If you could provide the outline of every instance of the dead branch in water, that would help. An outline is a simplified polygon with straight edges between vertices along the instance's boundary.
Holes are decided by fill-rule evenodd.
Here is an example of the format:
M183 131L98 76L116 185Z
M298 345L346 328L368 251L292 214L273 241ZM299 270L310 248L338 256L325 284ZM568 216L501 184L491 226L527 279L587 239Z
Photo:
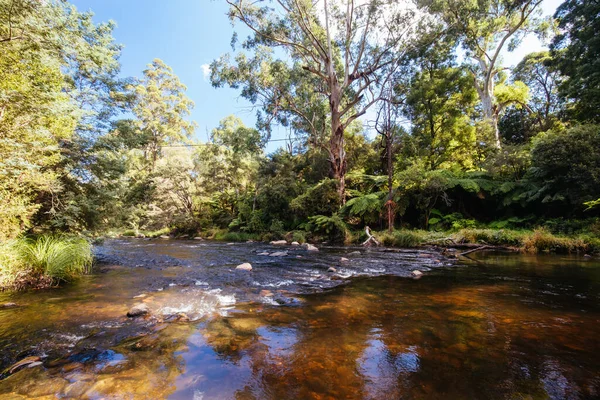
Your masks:
M458 254L458 256L465 256L468 254L479 251L483 250L492 249L504 249L506 248L496 246L484 245Z
M365 232L368 237L368 238L364 243L363 241L362 246L366 246L370 245L370 241L371 242L375 243L376 246L380 246L380 242L377 241L374 236L371 235L371 230L367 225L365 228Z

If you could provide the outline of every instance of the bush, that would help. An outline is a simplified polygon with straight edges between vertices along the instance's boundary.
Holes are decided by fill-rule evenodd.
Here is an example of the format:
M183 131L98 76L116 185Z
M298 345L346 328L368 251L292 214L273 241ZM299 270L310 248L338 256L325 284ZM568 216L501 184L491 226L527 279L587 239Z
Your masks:
M321 234L325 234L328 239L337 242L344 242L345 240L348 229L342 218L337 214L333 214L331 217L322 215L318 215L309 217L309 221L306 225L306 230L313 233Z
M531 152L532 163L528 178L536 183L541 189L534 195L544 203L554 202L569 205L571 209L561 209L561 212L583 210L585 202L593 201L600 196L600 126L594 125L579 125L564 131L550 131L539 136L534 140Z
M535 253L542 251L549 251L567 253L583 251L584 253L589 248L584 239L579 238L557 237L545 229L541 228L534 231L534 232L524 237L522 249L526 252Z
M256 240L256 235L250 233L242 232L237 232L219 231L214 234L213 239L222 241L233 242L244 242L250 240Z
M293 231L291 237L292 241L295 241L301 244L305 243L306 241L306 233L301 231Z
M391 233L387 232L376 233L376 238L383 244L387 246L402 247L408 248L412 247L416 247L420 245L426 241L426 233L422 231L400 230L396 231L396 230Z
M461 229L455 236L455 240L459 242L474 243L481 243L481 242L492 245L512 246L519 247L522 245L522 240L525 234L524 232L511 230L506 230L502 229L498 230L490 229Z
M0 285L4 287L14 287L19 288L32 285L43 286L64 282L71 281L84 274L90 272L93 259L91 244L83 238L60 236L43 235L36 238L20 238L4 244L0 248Z

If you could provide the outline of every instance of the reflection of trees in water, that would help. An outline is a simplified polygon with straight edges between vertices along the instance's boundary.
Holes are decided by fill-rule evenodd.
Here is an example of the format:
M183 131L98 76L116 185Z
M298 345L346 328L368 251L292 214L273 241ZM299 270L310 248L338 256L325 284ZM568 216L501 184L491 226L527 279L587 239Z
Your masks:
M52 394L74 390L72 382L77 381L81 391L106 396L117 393L137 398L189 398L189 394L201 389L206 397L265 398L387 398L391 399L436 398L499 398L519 396L538 398L593 398L600 391L599 362L593 356L599 352L597 313L584 312L559 298L553 303L534 293L523 295L527 288L522 282L470 283L465 280L443 284L431 275L427 285L394 278L362 280L330 292L306 297L303 305L294 307L264 307L254 304L244 305L228 316L211 318L197 325L181 323L151 327L147 335L125 340L120 337L87 339L82 343L100 349L110 349L115 353L75 351L81 356L44 364L47 369L22 370L2 383L0 393L18 392L33 395L43 389Z
M45 362L43 367L39 366L33 370L23 369L2 382L0 386L0 394L18 394L24 396L64 396L72 398L91 397L123 397L136 399L155 398L166 398L176 390L175 381L185 370L185 363L180 353L186 349L187 339L194 329L192 325L172 324L162 330L160 325L154 327L155 332L123 339L118 332L99 334L96 341L93 337L83 340L71 355L58 359ZM103 346L116 341L121 342L109 349Z
M597 332L590 331L595 319L576 312L558 312L547 306L525 307L519 298L505 296L514 290L508 285L455 285L451 287L417 286L399 283L386 285L382 280L371 280L321 295L308 297L305 306L267 309L260 313L242 314L214 324L225 324L229 333L224 336L207 336L207 343L230 361L242 364L246 360L252 374L237 393L238 398L308 398L321 396L339 398L496 398L519 394L560 398L591 396L599 389L598 364L590 355L598 351ZM559 314L571 322L558 324L556 319ZM584 342L584 347L572 342Z

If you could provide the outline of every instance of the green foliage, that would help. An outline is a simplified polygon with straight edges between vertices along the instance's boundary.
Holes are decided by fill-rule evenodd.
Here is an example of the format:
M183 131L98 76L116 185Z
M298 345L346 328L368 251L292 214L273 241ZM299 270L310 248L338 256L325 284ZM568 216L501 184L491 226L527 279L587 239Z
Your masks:
M600 206L600 198L598 199L586 202L583 204L587 207L586 211L594 208Z
M359 217L368 223L377 221L380 214L383 210L384 200L387 193L383 192L378 192L374 193L371 193L350 199L342 208L340 212L343 215L347 215L350 217Z
M316 214L325 214L327 215L335 213L339 208L340 204L340 200L337 191L337 181L334 179L325 179L314 186L310 187L299 196L293 199L290 203L291 210L297 215L304 218Z
M321 234L325 234L330 240L341 242L344 241L348 229L346 224L340 216L336 213L331 216L318 215L309 217L305 229L310 232Z
M581 209L583 204L588 201L592 201L600 196L600 127L595 125L583 125L571 128L565 131L551 131L536 138L531 151L532 166L529 172L529 178L539 184L539 189L532 198L541 199L543 203L559 203L568 204L575 209Z
M598 55L600 51L600 44L596 36L600 30L600 5L597 1L579 0L566 0L558 8L555 15L560 33L554 37L551 47L552 54L554 58L553 64L565 78L559 85L559 93L566 101L568 116L583 122L600 122L600 70L598 62Z
M255 240L257 237L253 234L240 232L217 231L212 237L213 239L222 241L231 242L245 242L249 240Z
M423 244L426 240L427 237L426 232L422 231L404 230L395 230L391 233L387 232L380 232L375 235L378 240L386 246L392 246L405 248L409 248L416 247Z
M444 231L452 230L456 231L465 228L474 228L478 223L473 219L465 219L462 214L457 212L444 215L439 210L433 209L431 212L432 217L429 220L429 226L435 230L446 230Z
M138 127L146 142L146 156L152 170L160 154L162 146L182 143L194 133L195 124L188 121L184 118L189 115L194 104L185 94L186 86L181 83L171 68L159 59L154 59L143 72L144 76L140 83L132 88L136 95L133 111L137 118Z
M90 272L93 259L90 243L86 239L75 237L43 235L35 238L19 238L2 244L0 248L0 284L4 287L18 287L30 284L37 285L41 282L54 283L71 281L84 274Z

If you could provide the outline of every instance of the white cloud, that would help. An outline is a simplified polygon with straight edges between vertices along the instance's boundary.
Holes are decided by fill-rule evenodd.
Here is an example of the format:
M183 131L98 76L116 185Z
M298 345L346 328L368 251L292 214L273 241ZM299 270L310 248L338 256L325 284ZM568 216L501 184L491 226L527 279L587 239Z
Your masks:
M201 67L204 79L207 81L210 75L210 65L208 64L202 64Z

